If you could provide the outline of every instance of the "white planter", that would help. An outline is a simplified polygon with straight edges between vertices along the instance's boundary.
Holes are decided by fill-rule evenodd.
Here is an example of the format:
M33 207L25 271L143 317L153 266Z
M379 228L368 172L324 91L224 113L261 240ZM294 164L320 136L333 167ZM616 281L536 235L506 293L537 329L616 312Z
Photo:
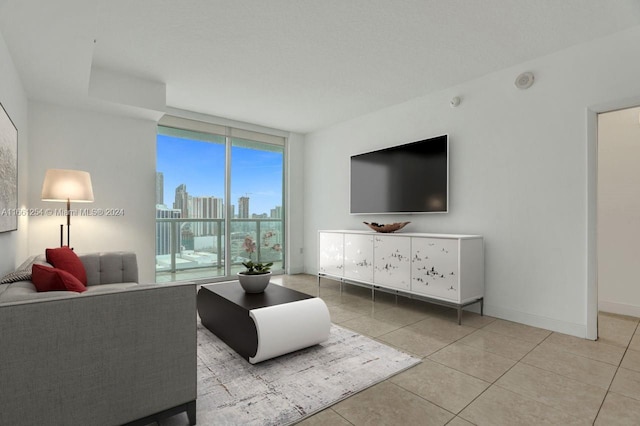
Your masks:
M247 275L240 272L237 275L240 284L246 293L260 293L264 292L270 281L271 271L267 272L269 273L261 274Z

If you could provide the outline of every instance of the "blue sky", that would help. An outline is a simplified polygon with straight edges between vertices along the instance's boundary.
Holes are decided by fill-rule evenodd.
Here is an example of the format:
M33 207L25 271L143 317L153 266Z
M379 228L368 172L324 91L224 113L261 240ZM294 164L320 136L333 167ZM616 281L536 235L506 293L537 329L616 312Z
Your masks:
M181 184L186 184L188 193L193 196L212 196L224 199L225 153L224 143L205 142L164 135L157 135L157 163L156 170L164 174L164 203L171 208L174 200L175 188ZM232 173L231 204L235 205L237 214L238 198L246 195L250 197L250 214L270 213L271 209L278 205L282 205L282 177L283 157L282 153L237 147L232 147Z

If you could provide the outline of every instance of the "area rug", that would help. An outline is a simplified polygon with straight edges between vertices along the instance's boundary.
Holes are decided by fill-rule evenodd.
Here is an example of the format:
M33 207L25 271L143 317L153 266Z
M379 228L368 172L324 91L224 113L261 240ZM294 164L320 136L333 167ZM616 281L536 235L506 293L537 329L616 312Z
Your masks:
M254 365L247 362L198 322L198 378L197 423L203 425L285 425L294 423L410 367L419 363L419 359L342 327L332 325L329 340L318 345Z

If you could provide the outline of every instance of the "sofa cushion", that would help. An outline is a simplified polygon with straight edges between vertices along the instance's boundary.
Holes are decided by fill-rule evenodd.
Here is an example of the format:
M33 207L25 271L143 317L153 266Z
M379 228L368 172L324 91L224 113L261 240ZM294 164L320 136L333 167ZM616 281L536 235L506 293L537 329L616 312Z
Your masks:
M40 265L33 265L32 270L32 281L38 292L55 291L67 291L82 292L86 291L86 286L72 274L64 270L56 268L51 268Z
M72 298L79 297L87 293L85 292L81 293L69 291L60 291L38 292L32 281L21 281L14 283L8 284L6 290L0 294L0 307L5 306L9 304L21 302L31 302L41 300Z
M46 249L46 256L47 262L51 263L55 268L63 270L71 274L81 282L86 288L87 282L87 276L85 268L82 262L73 250L66 246L53 249Z
M129 252L104 252L100 253L79 254L79 256L85 268L87 276L87 286L89 287L100 284L101 285L113 283L134 282L138 282L138 275L137 262L135 253Z

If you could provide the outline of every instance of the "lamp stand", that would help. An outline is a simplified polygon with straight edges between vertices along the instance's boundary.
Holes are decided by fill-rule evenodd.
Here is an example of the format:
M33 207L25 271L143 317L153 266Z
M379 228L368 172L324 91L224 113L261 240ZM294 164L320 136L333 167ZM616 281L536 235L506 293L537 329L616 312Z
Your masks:
M70 199L67 199L67 208L66 212L67 220L67 246L70 247L70 218L71 214L70 205ZM60 246L63 247L64 245L64 240L63 235L64 231L64 224L60 224Z
M71 213L70 204L70 200L71 199L67 198L67 245L70 249L70 221Z

